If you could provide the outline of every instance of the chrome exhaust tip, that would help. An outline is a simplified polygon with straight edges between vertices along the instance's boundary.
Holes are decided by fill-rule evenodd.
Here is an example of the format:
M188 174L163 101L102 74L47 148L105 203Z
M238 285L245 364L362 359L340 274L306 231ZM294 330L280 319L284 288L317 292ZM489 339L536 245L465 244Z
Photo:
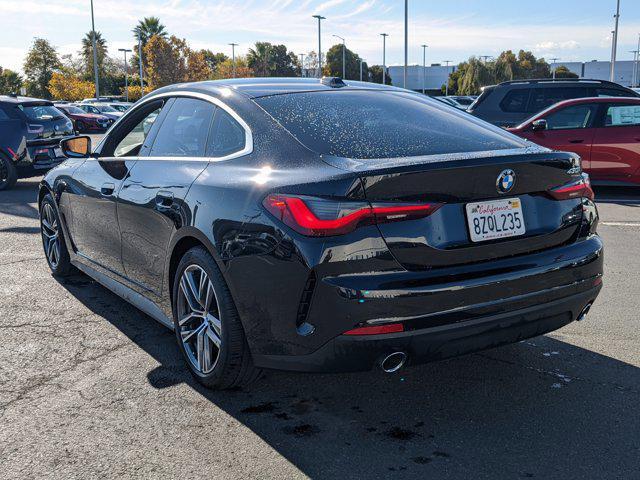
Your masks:
M386 373L393 373L398 371L405 363L407 358L407 354L403 352L398 351L390 354L383 358L380 362L380 368Z
M579 321L585 320L584 319L589 312L592 305L592 301L585 306L578 316L576 320Z

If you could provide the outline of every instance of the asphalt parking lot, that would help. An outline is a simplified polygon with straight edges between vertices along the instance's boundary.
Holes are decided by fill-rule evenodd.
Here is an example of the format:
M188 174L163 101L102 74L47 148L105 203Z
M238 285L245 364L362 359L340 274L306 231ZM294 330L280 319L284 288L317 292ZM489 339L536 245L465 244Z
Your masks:
M20 181L14 190L0 193L0 478L88 478L125 477L148 478L413 478L542 478L638 478L640 474L640 289L640 190L598 190L601 221L600 232L606 243L605 288L587 319L546 336L478 354L408 369L392 376L377 372L336 375L313 375L270 372L248 389L226 392L209 392L196 385L185 368L169 331L87 277L56 280L50 274L42 253L35 200L38 179Z

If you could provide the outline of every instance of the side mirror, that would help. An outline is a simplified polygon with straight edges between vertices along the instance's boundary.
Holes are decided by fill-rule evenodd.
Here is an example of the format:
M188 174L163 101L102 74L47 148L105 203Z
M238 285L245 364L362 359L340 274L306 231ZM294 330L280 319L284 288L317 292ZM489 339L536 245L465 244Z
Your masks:
M539 131L546 130L548 127L547 121L544 119L537 119L539 120L535 120L532 124L532 130L535 131Z
M60 142L60 146L64 155L69 158L85 158L90 156L91 152L91 139L87 136L78 136L64 139Z

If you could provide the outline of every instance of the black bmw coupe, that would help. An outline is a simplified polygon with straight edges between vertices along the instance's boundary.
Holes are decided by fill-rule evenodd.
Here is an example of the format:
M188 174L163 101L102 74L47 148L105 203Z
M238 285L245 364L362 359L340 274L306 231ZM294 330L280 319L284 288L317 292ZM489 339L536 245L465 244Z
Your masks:
M513 342L549 332L584 317L602 287L603 245L596 232L598 217L591 188L576 155L546 150L442 103L403 89L337 79L260 79L254 78L173 85L152 92L127 111L93 150L88 137L69 138L60 143L69 159L49 173L41 183L38 197L45 254L54 275L67 275L76 267L171 329L190 369L199 381L210 388L227 388L251 382L262 368L323 372L367 370L377 365L389 373L407 365L440 359Z

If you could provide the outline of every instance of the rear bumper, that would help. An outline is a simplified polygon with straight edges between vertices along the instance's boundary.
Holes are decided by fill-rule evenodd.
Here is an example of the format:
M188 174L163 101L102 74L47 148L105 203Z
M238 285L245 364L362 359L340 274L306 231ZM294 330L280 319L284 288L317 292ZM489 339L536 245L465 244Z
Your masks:
M557 329L576 319L585 306L595 300L601 288L603 265L603 244L596 234L586 239L564 246L534 254L478 264L419 272L377 272L322 276L317 280L303 326L298 331L296 342L304 347L288 353L254 351L254 364L266 368L321 372L366 370L372 368L381 356L400 350L406 352L412 364L450 357L521 340ZM404 329L402 333L362 336L344 336L344 332L357 327L402 322ZM279 325L285 331L287 325Z
M259 367L294 371L317 372L342 372L370 370L389 354L400 351L407 354L407 364L414 365L461 355L520 341L556 330L577 319L584 308L595 300L601 288L601 284L579 293L557 300L521 309L451 324L393 334L361 336L350 336L342 335L333 339L312 354L295 356L275 355L256 355L254 361Z

